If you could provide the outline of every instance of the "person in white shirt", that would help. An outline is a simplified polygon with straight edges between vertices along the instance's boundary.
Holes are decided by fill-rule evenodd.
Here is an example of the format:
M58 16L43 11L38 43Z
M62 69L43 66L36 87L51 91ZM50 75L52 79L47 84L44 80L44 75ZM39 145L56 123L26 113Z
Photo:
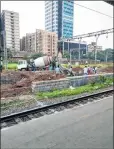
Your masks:
M69 61L68 62L68 67L70 70L71 65Z
M59 74L60 74L60 70L59 65L55 68L56 76Z
M97 73L97 65L95 68L95 73Z
M84 68L84 75L88 75L88 69L86 65Z

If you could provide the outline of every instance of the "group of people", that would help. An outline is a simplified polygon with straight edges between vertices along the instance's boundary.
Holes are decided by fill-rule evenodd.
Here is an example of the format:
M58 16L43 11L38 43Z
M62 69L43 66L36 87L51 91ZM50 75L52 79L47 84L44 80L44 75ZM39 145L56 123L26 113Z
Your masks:
M54 71L53 70L57 73L55 74L58 75L61 73L59 63L57 61L56 63L52 63L49 68L50 71Z
M84 69L84 75L89 75L98 73L97 72L97 67L96 66L92 67L87 66L89 67L85 66Z

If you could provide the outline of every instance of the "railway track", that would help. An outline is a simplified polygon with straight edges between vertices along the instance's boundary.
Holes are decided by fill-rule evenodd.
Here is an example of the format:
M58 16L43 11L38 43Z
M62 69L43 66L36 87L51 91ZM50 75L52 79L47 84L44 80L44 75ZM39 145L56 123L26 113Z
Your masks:
M61 111L68 108L73 108L75 106L79 106L81 104L85 104L89 102L91 102L95 100L99 100L103 98L114 94L113 93L114 90L112 89L109 90L100 92L100 93L93 94L81 97L77 99L73 99L71 100L58 103L54 104L39 108L35 108L30 110L28 110L21 112L17 113L13 113L13 114L1 117L1 129L5 127L9 127L13 125L17 125L16 124L30 120L34 118L38 118L47 114L48 114L48 115L53 113L57 111Z

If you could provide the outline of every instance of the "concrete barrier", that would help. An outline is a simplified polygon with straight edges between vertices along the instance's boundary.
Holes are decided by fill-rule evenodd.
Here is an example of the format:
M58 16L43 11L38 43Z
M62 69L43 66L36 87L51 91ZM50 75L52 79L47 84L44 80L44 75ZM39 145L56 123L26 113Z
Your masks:
M85 85L91 82L92 81L98 82L99 80L99 76L112 77L113 77L113 73L109 73L107 74L98 74L86 76L80 76L68 77L64 79L56 80L45 81L37 82L33 82L32 85L32 92L42 92L56 90L56 89L58 90L69 88L70 86L75 87L77 87Z

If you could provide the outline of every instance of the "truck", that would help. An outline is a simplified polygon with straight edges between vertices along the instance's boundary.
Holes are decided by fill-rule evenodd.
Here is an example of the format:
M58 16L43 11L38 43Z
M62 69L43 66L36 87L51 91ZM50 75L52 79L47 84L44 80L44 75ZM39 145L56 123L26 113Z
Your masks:
M52 61L52 57L50 56L44 56L42 57L37 58L34 60L30 60L30 63L27 62L27 60L23 60L23 59L18 61L17 69L21 71L25 70L26 71L32 70L31 69L33 65L34 63L34 65L37 70L45 68L50 65Z
M19 60L18 62L17 69L21 71L25 70L23 71L28 71L32 69L32 65L34 64L35 68L38 70L42 70L42 69L47 67L48 66L53 65L51 66L56 67L56 61L59 65L59 66L61 73L66 74L66 75L70 74L70 73L69 69L62 66L59 62L58 58L56 57L47 56L43 56L43 57L36 58L35 60L30 60L30 63L27 62L27 60ZM54 68L53 69L54 71Z

